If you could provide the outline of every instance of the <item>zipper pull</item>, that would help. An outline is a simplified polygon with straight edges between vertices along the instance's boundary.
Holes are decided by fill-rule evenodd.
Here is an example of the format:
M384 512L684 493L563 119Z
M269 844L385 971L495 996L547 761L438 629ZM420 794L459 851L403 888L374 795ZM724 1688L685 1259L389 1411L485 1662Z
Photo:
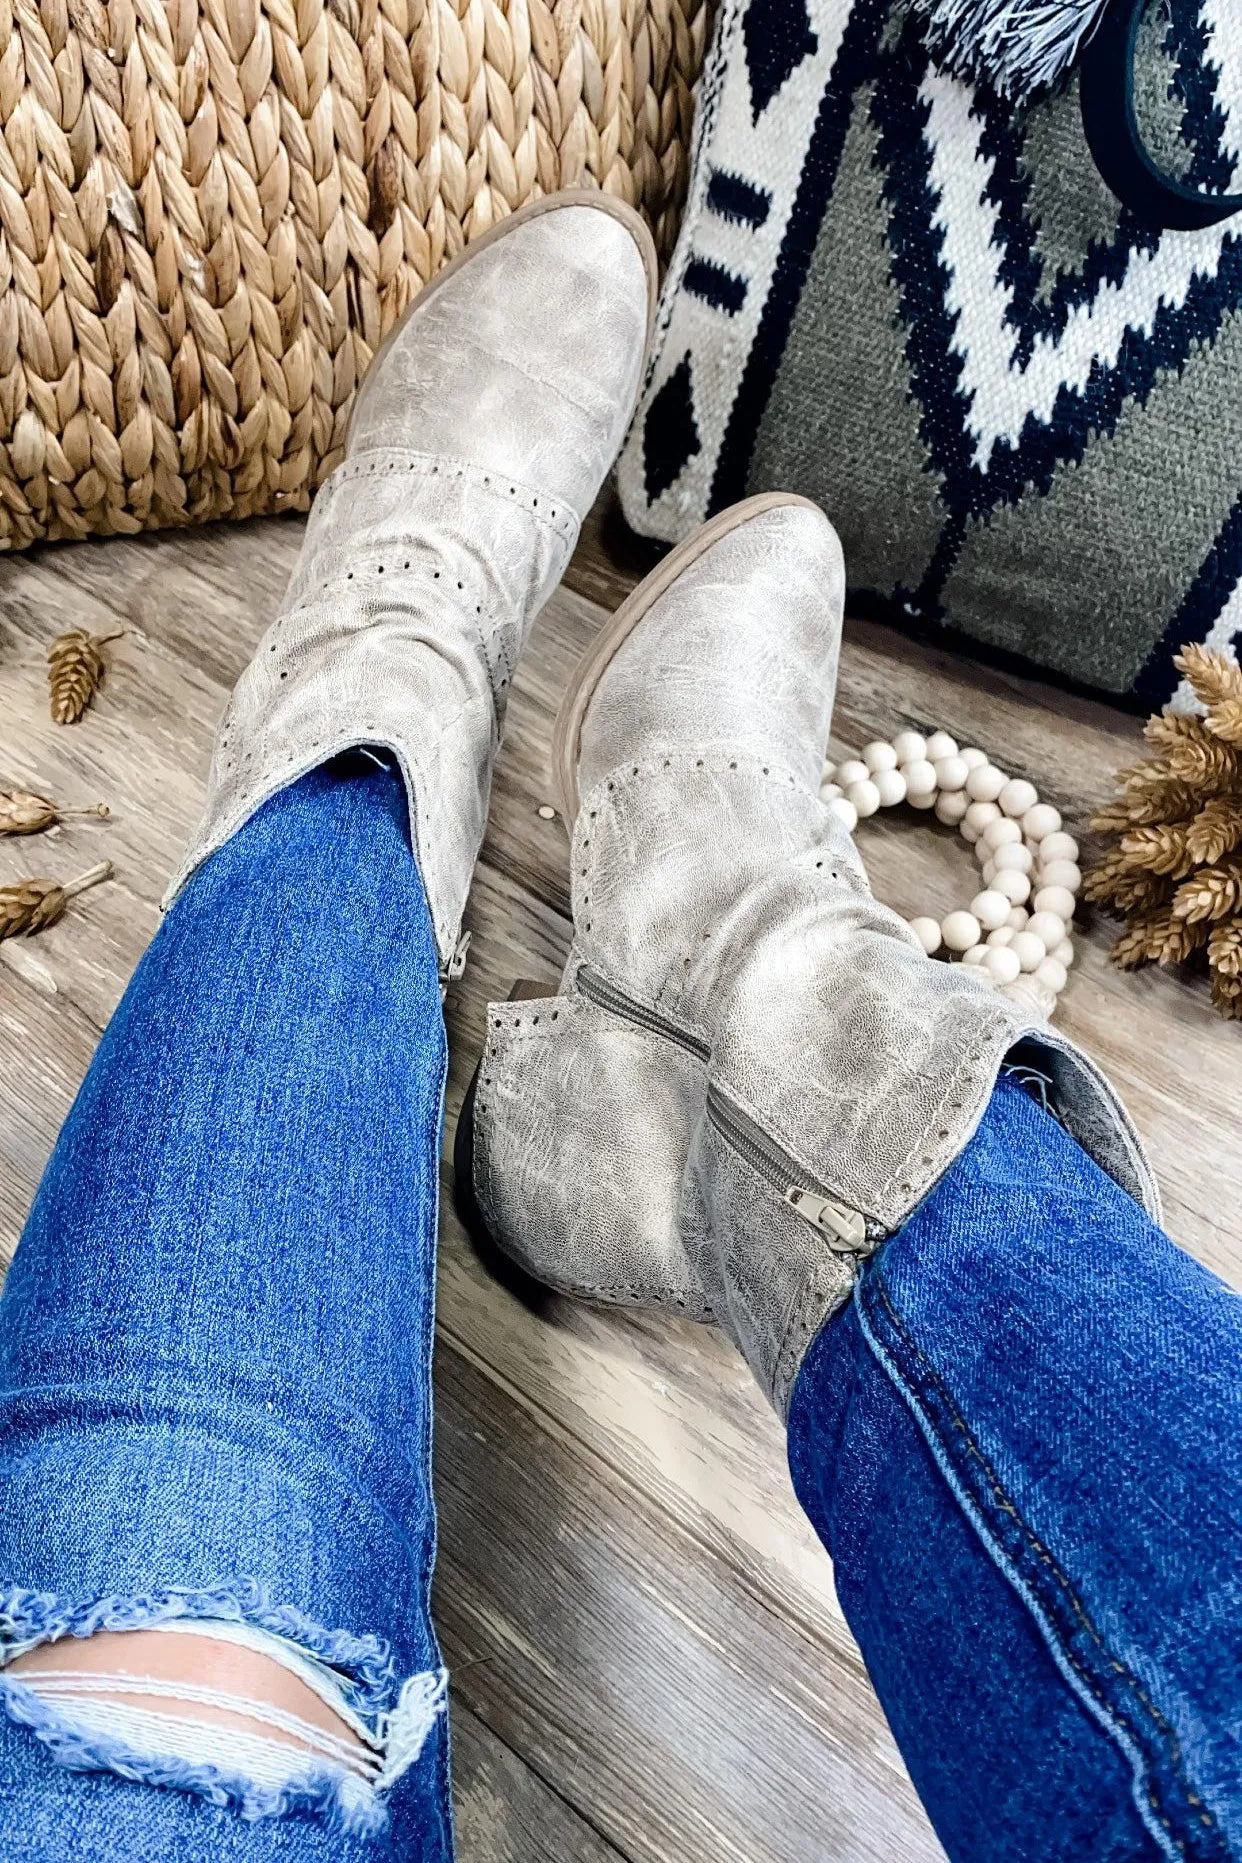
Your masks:
M868 1241L866 1223L862 1214L795 1185L785 1190L785 1200L802 1216L827 1235L835 1253L854 1253L866 1250Z
M460 936L447 962L441 965L439 975L441 1000L443 1001L450 983L457 981L464 973L472 936L471 932L465 931Z

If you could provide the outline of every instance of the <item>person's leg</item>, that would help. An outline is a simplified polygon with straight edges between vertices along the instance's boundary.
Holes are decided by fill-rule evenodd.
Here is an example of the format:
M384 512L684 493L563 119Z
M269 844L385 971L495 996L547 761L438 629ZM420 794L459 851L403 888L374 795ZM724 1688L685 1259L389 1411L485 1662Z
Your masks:
M444 1678L428 1607L435 1534L430 1482L431 1368L440 1119L447 1056L433 931L410 842L403 782L366 754L351 754L275 796L196 874L161 926L105 1036L55 1149L0 1303L0 1845L5 1859L407 1857L430 1863L451 1855Z
M953 1863L1137 1863L1160 1857L1224 1860L1242 1851L1242 1300L1178 1249L1011 1078L1002 1079L977 1134L929 1197L864 1271L852 1301L825 1324L802 1365L789 1414L789 1453L796 1491L834 1560L838 1592L915 1783Z

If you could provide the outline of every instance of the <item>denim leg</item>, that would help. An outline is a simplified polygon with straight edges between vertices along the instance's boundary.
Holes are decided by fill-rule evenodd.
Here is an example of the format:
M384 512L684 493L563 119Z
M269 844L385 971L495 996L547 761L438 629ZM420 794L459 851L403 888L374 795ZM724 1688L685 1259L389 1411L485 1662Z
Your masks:
M16 1678L0 1674L0 1852L7 1858L411 1858L438 1863L451 1855L443 1670L428 1607L436 1531L430 1485L431 1373L440 1124L447 1055L432 929L410 843L401 781L357 756L314 772L269 802L197 875L161 925L105 1035L48 1166L0 1304L0 1653L7 1659L48 1638L192 1619L249 1624L320 1661L366 1727L388 1733L407 1768L365 1807L343 1808L330 1783L274 1804L227 1776L179 1777L191 1791L161 1791L101 1768L111 1757L65 1737Z
M924 1204L867 1268L851 1305L825 1326L804 1363L791 1404L789 1446L795 1489L834 1560L838 1592L918 1791L953 1863L1143 1863L1162 1857L1217 1861L1242 1854L1242 1300L1175 1246L1015 1082L1003 1078L974 1140Z

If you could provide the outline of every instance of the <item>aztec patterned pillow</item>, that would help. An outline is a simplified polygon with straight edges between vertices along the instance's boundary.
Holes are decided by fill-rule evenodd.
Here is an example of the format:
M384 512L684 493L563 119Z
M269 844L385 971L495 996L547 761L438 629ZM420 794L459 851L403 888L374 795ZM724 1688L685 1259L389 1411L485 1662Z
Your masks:
M747 492L779 487L815 497L840 529L856 612L880 612L921 628L947 627L1093 687L1158 705L1176 694L1172 654L1189 639L1235 647L1242 633L1242 240L1242 65L1242 5L1227 0L726 0L702 83L690 200L663 296L647 389L618 470L624 512L636 531L672 541ZM1075 32L1051 50L1019 17L1073 14Z

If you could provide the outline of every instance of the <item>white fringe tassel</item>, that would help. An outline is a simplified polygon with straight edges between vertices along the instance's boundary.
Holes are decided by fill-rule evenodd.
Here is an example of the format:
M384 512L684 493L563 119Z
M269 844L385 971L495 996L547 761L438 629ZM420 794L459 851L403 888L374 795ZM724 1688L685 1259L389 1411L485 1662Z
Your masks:
M1069 70L1106 9L1109 0L912 0L912 11L926 23L929 42L946 69L970 81L985 82L1016 103L1029 99L1034 93L1056 84Z

